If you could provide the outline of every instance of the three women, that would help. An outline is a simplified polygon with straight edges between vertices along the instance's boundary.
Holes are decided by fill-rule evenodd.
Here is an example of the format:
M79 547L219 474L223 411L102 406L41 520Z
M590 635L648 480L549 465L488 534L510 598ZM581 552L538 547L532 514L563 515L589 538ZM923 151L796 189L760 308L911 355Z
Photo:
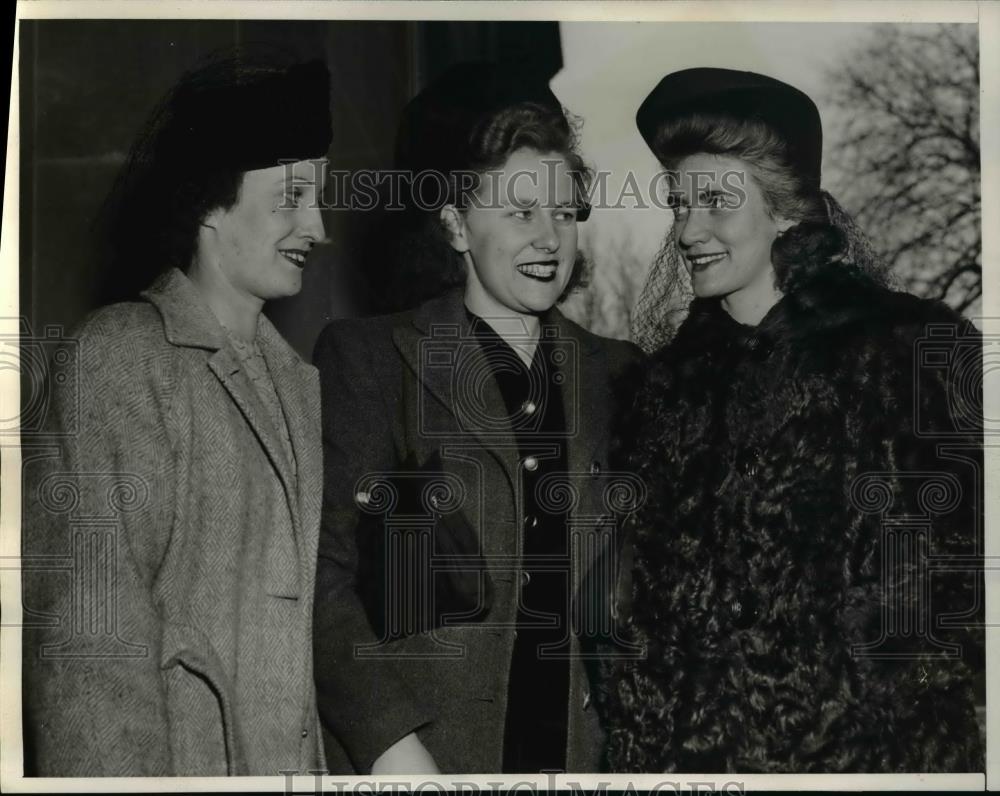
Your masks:
M725 70L689 70L666 77L639 111L640 130L673 173L674 241L697 297L675 338L649 365L622 440L628 463L647 483L652 500L637 514L630 630L647 654L614 670L604 702L612 766L624 770L858 771L971 770L981 767L969 687L977 640L958 626L976 623L976 580L927 572L927 560L977 561L978 473L975 396L961 418L948 408L955 386L943 372L915 366L914 351L930 324L950 328L962 345L977 346L976 334L943 307L891 292L819 188L820 121L809 98L771 78ZM51 431L60 455L27 465L34 480L25 553L64 556L80 526L115 509L116 624L112 633L25 634L28 735L40 774L273 774L321 767L308 639L319 508L318 396L314 378L259 313L264 300L296 293L307 250L324 234L315 201L329 130L325 69L228 66L189 75L160 110L122 180L115 251L132 258L145 240L169 272L137 303L110 307L88 321L80 336L81 406L57 400ZM449 171L449 196L430 233L465 278L465 286L401 315L333 324L316 347L323 385L323 529L316 584L315 675L333 772L594 770L604 744L580 658L589 612L608 602L581 551L602 548L609 427L620 411L612 385L639 356L632 347L588 334L553 309L574 276L586 173L558 104L508 99L478 117ZM67 616L97 596L102 583L82 578L83 593L33 572L26 580L28 605ZM889 616L905 617L921 632L892 635ZM893 517L920 520L911 536Z

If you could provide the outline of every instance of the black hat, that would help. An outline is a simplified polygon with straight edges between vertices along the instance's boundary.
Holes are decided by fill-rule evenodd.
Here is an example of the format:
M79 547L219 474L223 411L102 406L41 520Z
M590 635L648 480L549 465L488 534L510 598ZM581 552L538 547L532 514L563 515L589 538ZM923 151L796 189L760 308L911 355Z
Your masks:
M757 73L717 68L691 68L666 75L640 105L636 115L637 128L658 158L655 142L658 129L665 121L672 120L693 112L716 112L731 116L760 119L777 131L787 144L793 165L819 182L821 171L822 147L822 128L818 110L814 102L803 92L781 81Z
M182 161L186 168L212 167L216 169L246 171L270 167L285 162L326 157L332 137L330 109L330 77L326 65L319 60L282 66L263 65L238 58L227 61L219 61L187 75L176 88L168 104L170 116L160 134L154 157L164 161Z
M471 142L477 127L492 114L507 106L523 103L534 103L553 110L569 133L570 125L561 104L549 87L548 81L537 72L513 64L490 62L463 62L452 66L430 84L404 107L397 132L395 155L395 168L415 174L429 169L445 174L472 166ZM582 196L576 220L583 222L589 217L590 207Z
M425 170L435 170L445 173L468 166L470 136L479 122L502 107L523 102L532 102L552 108L562 114L562 107L544 78L513 65L488 62L465 62L452 66L432 82L404 107L397 133L395 153L395 168L416 173Z

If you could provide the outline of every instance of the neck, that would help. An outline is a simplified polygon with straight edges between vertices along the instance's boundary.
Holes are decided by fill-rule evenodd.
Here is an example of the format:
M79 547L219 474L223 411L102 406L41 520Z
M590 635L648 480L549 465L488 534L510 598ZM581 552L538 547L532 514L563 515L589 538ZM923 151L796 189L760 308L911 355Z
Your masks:
M262 300L238 291L218 270L205 263L201 258L196 257L187 274L189 278L200 292L219 323L235 336L247 342L252 342L256 336L258 319L263 306Z
M775 286L773 271L769 271L766 278L722 298L722 306L733 319L742 324L756 326L782 297L781 291Z
M526 365L530 367L537 346L540 330L540 319L537 315L517 313L495 301L478 297L467 290L465 296L465 305L468 310L482 319L515 351Z

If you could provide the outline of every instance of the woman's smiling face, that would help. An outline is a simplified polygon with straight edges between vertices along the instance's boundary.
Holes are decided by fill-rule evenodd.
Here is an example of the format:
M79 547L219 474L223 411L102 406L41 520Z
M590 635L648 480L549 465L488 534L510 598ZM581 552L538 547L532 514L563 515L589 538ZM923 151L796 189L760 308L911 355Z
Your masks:
M542 153L529 149L520 149L513 153L501 168L486 173L468 209L462 212L446 207L443 218L450 231L452 246L467 256L468 272L465 299L470 310L484 317L494 315L537 315L550 309L562 294L571 276L577 252L577 227L574 182L566 159L557 153Z
M291 296L299 292L307 256L314 244L323 239L324 231L318 200L322 187L325 161L301 161L296 163L249 171L244 174L237 201L231 208L214 210L202 224L215 230L213 245L221 274L236 292L261 301Z
M691 278L695 295L699 297L721 297L732 315L732 306L743 303L775 302L774 271L771 259L771 246L777 236L791 225L787 220L772 218L763 196L746 163L733 157L700 153L682 159L674 175L671 187L671 203L674 209L674 235Z

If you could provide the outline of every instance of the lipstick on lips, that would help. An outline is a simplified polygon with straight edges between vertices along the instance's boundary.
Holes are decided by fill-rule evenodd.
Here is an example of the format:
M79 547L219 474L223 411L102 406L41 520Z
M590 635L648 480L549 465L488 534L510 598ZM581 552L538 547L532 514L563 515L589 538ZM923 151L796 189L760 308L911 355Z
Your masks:
M519 264L515 266L519 273L534 280L544 282L550 282L555 279L558 268L558 260L545 260Z
M723 251L715 253L697 254L698 255L690 254L686 255L686 258L691 267L692 271L696 273L705 270L712 265L720 261L727 256Z
M308 250L294 249L283 249L278 250L280 254L299 268L304 268L305 263L308 255Z

